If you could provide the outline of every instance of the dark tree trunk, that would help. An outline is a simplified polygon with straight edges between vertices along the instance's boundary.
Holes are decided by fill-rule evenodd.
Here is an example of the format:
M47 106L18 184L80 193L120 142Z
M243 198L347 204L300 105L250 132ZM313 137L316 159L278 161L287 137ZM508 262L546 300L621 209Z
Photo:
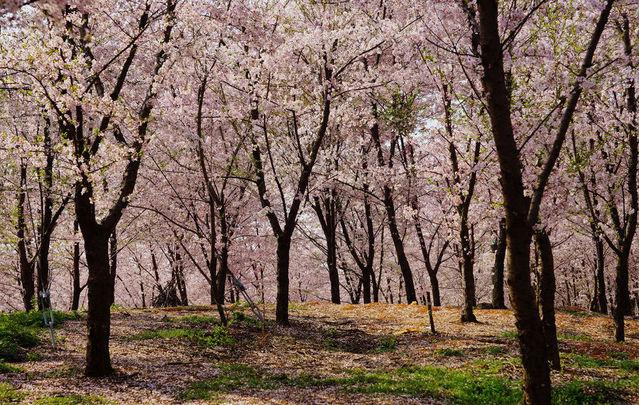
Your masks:
M615 307L613 311L613 315L615 327L615 338L617 342L621 342L625 341L625 331L624 318L630 308L630 303L628 287L629 278L628 273L628 264L629 256L624 250L617 258L615 282Z
M404 244L399 231L397 223L396 214L392 190L388 185L384 185L383 190L384 196L383 201L387 216L388 226L396 253L396 257L401 271L406 291L406 295L408 303L417 301L412 273L404 248ZM371 137L377 150L377 158L379 166L392 168L393 164L393 158L397 143L396 138L391 141L390 152L390 156L385 160L381 142L379 125L375 123L370 130Z
M496 0L478 0L481 53L483 69L483 84L487 97L487 103L500 166L502 191L506 214L506 223L508 270L508 281L519 340L521 357L524 370L524 403L528 405L549 405L551 401L551 382L542 327L530 278L530 264L529 260L532 231L527 221L528 203L525 197L518 148L515 141L510 112L510 103L506 86L501 42L498 27L498 9Z
M35 292L34 271L32 263L28 260L28 251L26 239L26 228L25 209L26 193L27 171L26 164L22 163L20 167L20 188L17 194L17 223L16 228L17 246L19 263L20 279L22 287L22 292L23 304L26 311L32 310L35 296Z
M474 247L472 243L469 230L466 221L462 221L460 236L462 251L462 255L463 261L462 265L463 295L463 304L461 318L461 322L477 322L473 309L476 302L475 294L474 263Z
M492 278L493 283L492 300L492 306L496 309L505 309L504 282L504 268L506 252L506 233L505 229L506 225L506 221L503 217L499 223L499 228L495 248L495 255Z
M605 267L604 244L603 240L599 237L595 239L596 257L595 289L592 310L604 314L608 313L605 278Z
M111 374L113 370L111 365L109 344L110 332L110 310L113 293L112 280L109 269L109 234L96 227L89 229L85 224L83 233L85 245L85 254L89 270L88 287L88 304L87 321L88 337L86 355L86 364L85 375L90 376L103 376Z
M296 226L302 201L307 191L311 174L327 132L331 108L331 93L327 89L323 96L322 116L320 125L312 143L308 156L304 157L303 153L299 155L301 166L301 171L293 199L287 211L285 200L282 193L282 207L285 215L283 227L274 211L268 198L264 171L260 148L255 139L252 140L253 146L252 156L254 161L257 188L262 207L267 209L267 217L274 235L277 239L277 276L276 319L277 323L284 326L290 325L288 311L289 289L289 270L291 239ZM260 117L259 110L255 108L251 112L251 119L255 128L259 127L258 121ZM331 67L325 66L324 72L326 80L330 82L332 75ZM264 126L264 134L268 136L268 129ZM271 153L269 148L268 155L273 165ZM268 149L271 145L266 138ZM293 133L298 134L297 127ZM276 181L280 184L276 174Z
M436 306L441 306L441 302L440 291L439 282L437 276L437 274L433 272L428 273L431 286L431 288L433 295L433 305Z
M581 82L575 81L566 103L552 148L538 178L532 198L528 200L525 195L522 174L522 167L511 119L510 103L503 63L503 51L498 24L499 16L497 0L477 0L479 25L483 83L501 174L501 185L506 215L508 273L507 277L512 305L519 337L520 349L524 371L524 404L545 405L551 403L551 384L543 329L530 279L530 247L532 236L532 225L537 224L543 194L559 155L582 91ZM595 51L607 23L614 0L608 0L601 12L577 76L585 77L592 64Z
M371 206L367 195L364 198L364 203L366 222L368 249L365 260L366 262L363 271L364 280L363 281L363 295L364 303L371 303L371 287L374 291L376 283L374 269L373 271L375 251L375 232L372 215ZM363 187L367 192L368 188L368 183Z
M417 302L412 271L404 249L404 244L399 231L396 219L396 211L391 190L388 186L384 186L384 202L387 214L387 218L389 229L400 268L405 288L407 303Z
M289 295L289 268L290 258L291 236L285 235L280 235L277 240L277 284L276 307L276 322L282 325L289 325L288 303Z
M38 306L40 310L50 307L50 299L49 295L45 293L49 288L49 276L50 272L49 265L49 255L51 238L46 232L41 235L39 250L37 260L37 276L38 294L40 298L38 301Z
M340 291L339 276L337 264L336 236L334 231L328 235L327 246L327 262L329 273L329 278L331 294L331 302L335 304L341 304Z
M362 274L358 289L360 289L365 304L371 303L371 292L373 292L373 298L376 285L375 273L373 269L375 252L375 232L372 218L371 207L366 195L364 201L366 224L367 252L363 253L358 252L350 236L343 214L340 214L339 222L340 222L343 236L347 247L352 257ZM367 191L368 187L365 183L364 187Z
M44 132L44 149L46 156L46 164L42 172L43 174L39 179L43 209L38 231L39 231L40 242L37 254L37 282L39 299L37 304L42 311L43 307L50 308L49 280L50 276L49 256L52 232L59 212L54 220L52 191L53 179L53 168L54 160L49 129L49 121L47 120ZM67 202L63 202L62 209Z
M184 265L182 256L179 250L176 250L175 259L175 271L176 273L175 278L177 291L179 295L180 301L181 306L189 306L186 284L184 274Z
M637 187L637 175L639 152L636 117L637 111L637 99L634 79L628 78L628 85L626 91L626 103L628 111L634 117L626 129L628 137L629 158L627 180L627 188L630 195L630 212L624 220L621 227L617 210L611 214L618 219L615 220L618 236L617 261L615 281L615 309L613 313L615 324L615 337L617 342L625 341L625 333L624 316L632 312L629 288L629 272L628 268L632 245L636 231L639 206L639 199ZM627 58L629 68L634 68L632 58L631 27L627 14L623 13L622 18L621 30L623 34L624 53Z
M216 283L217 295L217 302L223 305L225 301L226 287L226 282L227 278L230 273L229 269L228 254L229 256L227 241L222 241L223 245L220 253L219 268L215 279L211 281Z
M77 311L79 308L80 297L82 289L81 287L80 270L80 243L76 241L73 248L73 260L72 283L72 296L71 311ZM78 225L77 221L74 221L74 235L77 235L78 229Z
M462 262L461 266L463 301L461 317L461 322L478 322L472 309L476 304L476 297L474 273L474 237L469 226L469 220L468 215L474 192L476 181L476 172L474 169L469 176L467 190L456 189L460 201L455 207L459 217L460 226L459 233L459 241L461 248L461 256ZM453 142L454 136L452 117L452 101L449 92L449 85L444 83L442 87L443 91L443 99L445 110L445 124L449 140L449 156L452 172L452 179L446 180L456 188L461 187L460 169L457 148ZM479 161L481 146L478 139L474 145L472 164L476 165Z
M557 370L561 369L555 317L555 298L556 286L554 270L554 262L551 242L548 234L544 229L535 234L537 247L539 253L541 264L539 292L539 303L541 311L544 335L546 342L547 353L552 369Z
M324 190L325 195L320 198L316 196L312 205L316 213L326 240L326 260L329 277L331 296L331 302L337 304L341 304L339 277L337 262L337 237L336 230L338 221L337 216L337 204L335 190ZM363 278L367 277L363 273Z
M217 199L217 203L219 207L220 234L221 238L220 265L216 283L217 283L218 302L224 305L224 300L226 288L226 280L230 273L229 264L229 248L231 241L231 230L229 226L229 219L227 217L225 196L221 192ZM216 193L212 193L212 197L216 197ZM231 282L231 288L234 286ZM211 254L215 254L212 251Z
M384 257L385 250L384 247L384 233L385 227L381 227L380 243L379 270L376 281L373 286L373 302L379 302L379 298L380 290L382 287L382 280Z

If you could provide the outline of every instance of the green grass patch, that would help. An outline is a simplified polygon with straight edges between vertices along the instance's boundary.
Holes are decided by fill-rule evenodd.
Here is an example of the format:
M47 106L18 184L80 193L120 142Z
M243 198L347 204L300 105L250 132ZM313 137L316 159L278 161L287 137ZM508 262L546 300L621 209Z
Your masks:
M229 333L227 328L218 325L207 331L196 329L186 329L182 328L164 329L153 330L145 331L131 337L134 340L172 339L181 339L188 340L202 347L207 347L228 346L234 344L235 340Z
M111 404L114 402L108 400L103 397L98 396L94 395L87 395L73 394L71 395L50 396L38 399L34 401L34 405L94 405Z
M444 348L442 349L437 349L435 352L437 355L445 357L460 357L465 355L463 354L465 354L463 349L453 348Z
M501 337L503 338L510 339L517 339L518 337L518 333L517 331L509 330L510 331L505 331L501 333Z
M422 367L408 367L386 372L356 372L352 376L335 380L336 383L349 391L364 393L382 393L396 395L404 395L445 399L454 404L485 404L497 405L515 404L521 401L521 392L517 384L500 377L489 375L472 373L438 367L426 366Z
M579 368L609 368L622 370L628 372L635 372L639 371L639 360L632 360L627 357L617 358L611 356L605 359L597 358L579 354L572 354L565 357L568 364L573 365Z
M517 404L521 399L521 392L517 384L496 376L484 375L477 375L466 372L435 367L412 367L386 371L350 371L346 377L323 378L306 375L291 378L281 375L269 375L245 365L222 365L219 377L193 384L181 396L186 400L213 400L221 393L239 389L274 389L285 386L305 387L320 386L337 386L346 391L362 393L383 393L393 395L406 395L420 397L432 397L446 399L455 404L469 405L486 404L496 405Z
M0 361L0 374L13 373L17 373L22 372L22 369L18 367L11 364L3 363L5 362Z
M391 336L385 336L380 338L374 351L377 353L381 353L393 351L397 349L398 341L396 336L389 335Z
M431 366L417 366L388 370L367 371L363 370L348 370L344 377L323 377L308 375L292 377L284 375L272 375L247 365L239 364L221 364L219 375L213 379L197 382L188 387L181 395L183 400L215 400L220 394L240 389L269 390L284 387L321 387L334 386L344 391L368 394L383 394L442 399L447 403L462 405L507 405L520 403L522 398L521 384L519 380L512 380L502 377L502 369L510 360L482 360L472 362L469 370L460 370ZM553 389L553 404L562 405L595 405L615 403L623 400L629 388L639 388L639 376L632 376L613 381L574 381L559 385Z
M235 311L231 315L231 324L237 323L241 323L247 326L257 328L265 326L260 320L255 317L247 315L243 312Z
M564 332L559 332L557 335L558 340L562 340L583 341L592 341L593 339L589 336L585 334L580 333L573 331L562 331Z
M322 343L324 347L329 350L335 350L339 348L339 343L337 339L339 333L335 327L330 327L323 332L323 336Z
M560 309L559 311L563 313L578 317L587 317L594 316L596 315L592 313L585 310L577 309Z
M497 375L501 374L504 369L508 366L511 368L514 366L517 367L521 367L521 360L516 357L502 359L504 358L489 358L473 360L467 364L471 369L476 371L480 373L491 375Z
M498 346L494 345L496 346L487 346L482 348L482 351L487 354L494 355L502 355L508 353L508 349L506 347L502 346Z
M560 405L605 405L623 402L624 393L625 393L623 386L618 382L614 382L597 380L591 381L573 381L559 385L553 389L553 404Z
M32 362L36 362L42 360L43 357L42 354L33 352L28 352L26 358L27 361Z
M29 312L16 312L0 314L0 361L22 361L27 360L27 351L40 343L39 335L43 326L43 322L41 313L37 311L31 311ZM56 312L54 314L55 325L58 326L70 319L78 319L78 314L74 312Z
M286 377L271 376L258 371L250 366L241 364L224 364L219 366L220 370L219 375L215 378L208 380L197 382L189 386L182 394L182 399L187 400L208 400L215 399L220 393L227 392L242 388L257 389L263 390L268 389L274 389L280 387L286 379Z
M23 400L26 396L22 392L17 390L10 385L6 383L0 383L0 403L4 404L7 403L17 403Z

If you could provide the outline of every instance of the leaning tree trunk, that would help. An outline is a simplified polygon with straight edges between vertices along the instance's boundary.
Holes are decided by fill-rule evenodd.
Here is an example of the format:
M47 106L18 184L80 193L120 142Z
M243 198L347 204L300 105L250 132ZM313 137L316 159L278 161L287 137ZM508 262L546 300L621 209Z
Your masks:
M617 342L621 342L625 341L625 332L624 317L628 308L630 307L629 302L628 283L629 279L628 274L628 266L629 256L625 250L618 255L617 259L615 283L615 306L613 312L613 316L615 327L615 338Z
M387 214L388 225L394 245L398 263L400 267L405 288L407 303L417 302L412 271L404 248L404 244L398 229L396 217L396 212L391 190L388 186L384 186L384 202Z
M544 337L530 276L530 249L532 230L527 221L528 211L528 203L525 198L521 165L518 148L515 140L510 113L510 104L503 65L503 53L498 26L498 9L496 0L478 0L481 54L483 69L483 85L486 92L488 109L501 172L501 185L506 215L508 285L510 290L511 302L518 332L520 350L524 372L524 403L528 405L546 405L551 403L551 384Z
M504 266L506 251L506 235L505 228L506 224L505 219L502 218L499 223L499 227L495 249L495 257L492 278L493 283L492 300L492 307L495 309L505 309L504 284Z
M543 329L545 339L548 358L553 370L561 370L555 318L555 298L556 286L554 270L554 262L551 242L548 234L544 229L536 233L535 238L541 261L541 266L539 292L539 305L541 309Z
M477 0L483 76L482 80L501 174L501 186L506 216L508 272L508 282L513 310L516 319L524 374L524 404L546 405L551 403L551 382L542 327L530 278L530 247L532 236L532 226L537 224L543 194L553 169L559 157L561 149L582 91L581 81L575 82L568 98L553 145L530 202L525 196L522 175L522 166L512 124L509 95L503 61L503 49L498 26L499 15L497 0ZM608 20L614 0L607 0L600 14L577 76L586 77L589 69L592 65L594 54Z

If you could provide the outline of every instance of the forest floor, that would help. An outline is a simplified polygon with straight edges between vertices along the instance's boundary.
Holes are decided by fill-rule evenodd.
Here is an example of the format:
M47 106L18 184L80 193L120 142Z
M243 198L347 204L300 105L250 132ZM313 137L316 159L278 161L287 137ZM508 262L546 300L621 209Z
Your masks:
M427 332L428 314L424 306L398 304L338 305L308 303L291 305L291 328L280 327L271 322L261 325L244 306L228 306L229 315L234 319L228 330L216 325L214 312L209 306L143 310L119 309L113 311L111 352L116 374L108 379L84 378L82 372L86 325L83 319L67 321L57 331L58 347L54 350L44 341L30 353L26 362L13 364L0 374L0 403L15 402L47 404L129 403L134 404L186 403L371 404L393 403L410 404L515 404L521 399L521 369L512 314L507 310L476 310L478 324L461 324L457 308L435 308L434 315L437 335ZM611 318L585 312L564 310L558 312L557 319L563 370L553 373L554 402L560 404L639 403L639 321L627 321L627 343L614 344ZM273 307L267 307L268 318L273 319Z

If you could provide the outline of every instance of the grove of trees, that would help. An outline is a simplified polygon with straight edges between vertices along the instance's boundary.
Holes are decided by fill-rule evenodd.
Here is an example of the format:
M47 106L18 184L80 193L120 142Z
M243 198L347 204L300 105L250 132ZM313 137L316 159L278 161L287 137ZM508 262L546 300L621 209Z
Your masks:
M365 1L253 0L1 1L0 50L0 310L52 307L87 310L86 375L100 377L113 373L109 345L111 309L114 304L137 307L212 304L225 324L224 304L238 300L243 287L256 302L275 302L277 324L288 326L290 301L425 303L428 292L436 305L460 306L460 323L483 321L473 310L479 306L512 310L519 336L526 404L550 404L550 370L561 368L555 322L555 307L582 307L614 317L614 341L625 340L624 318L639 311L639 256L635 242L639 204L637 177L638 159L639 2L628 0L393 0Z

